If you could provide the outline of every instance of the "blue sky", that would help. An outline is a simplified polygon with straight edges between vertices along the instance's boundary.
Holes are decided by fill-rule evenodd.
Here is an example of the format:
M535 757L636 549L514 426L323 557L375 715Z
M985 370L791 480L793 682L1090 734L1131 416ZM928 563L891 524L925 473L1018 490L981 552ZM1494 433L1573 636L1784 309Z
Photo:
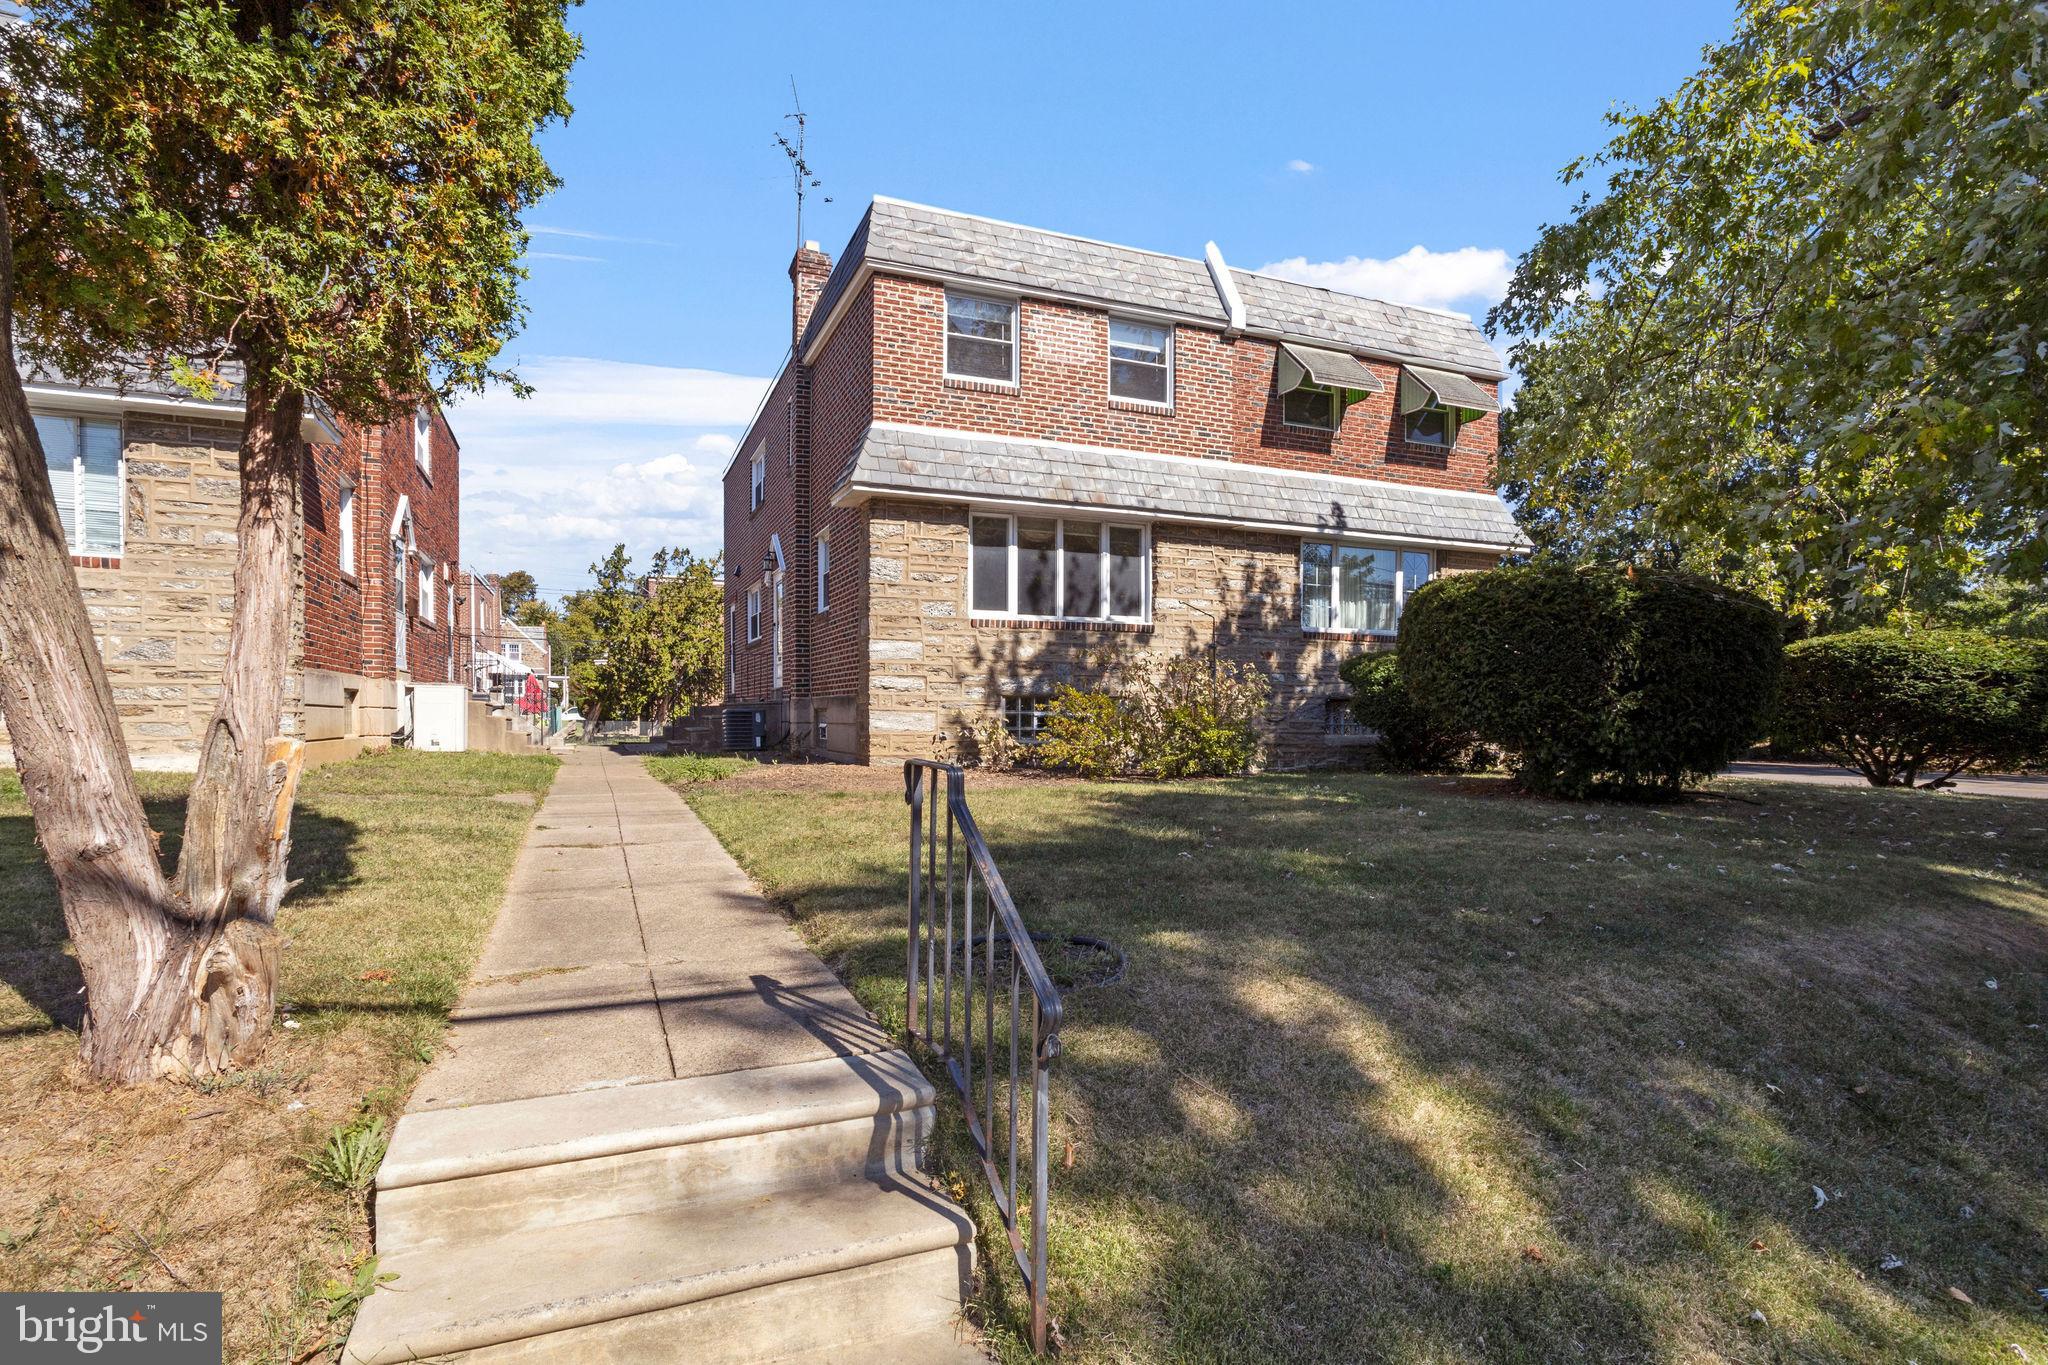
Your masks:
M501 392L463 401L450 415L464 450L464 558L484 572L527 567L551 596L586 582L586 566L622 539L641 560L659 543L719 549L719 470L789 342L788 261L797 241L788 167L776 144L795 78L810 122L810 161L825 184L808 202L804 232L836 256L871 195L881 194L1193 256L1213 237L1232 265L1481 316L1540 226L1565 216L1576 192L1558 184L1558 168L1604 143L1607 109L1652 101L1694 70L1700 46L1729 32L1733 0L1573 0L1332 6L1313 12L1221 4L719 5L593 0L573 16L587 47L574 79L575 118L543 139L564 188L530 211L530 321L507 355L537 392L524 402Z

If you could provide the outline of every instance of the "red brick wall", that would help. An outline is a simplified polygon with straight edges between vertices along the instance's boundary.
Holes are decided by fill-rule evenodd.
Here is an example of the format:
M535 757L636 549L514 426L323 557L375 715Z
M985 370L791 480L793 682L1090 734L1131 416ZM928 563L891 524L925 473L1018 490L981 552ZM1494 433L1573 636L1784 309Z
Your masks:
M754 701L787 695L794 680L794 636L804 618L798 614L808 564L799 562L794 466L788 440L798 392L794 362L780 374L761 410L754 427L736 453L724 481L725 596L737 659L735 699ZM778 534L787 566L784 612L784 688L778 693L772 686L773 596L761 566ZM750 509L750 460L758 442L766 451L764 502L758 509ZM745 632L745 602L748 589L762 588L761 639L749 644Z
M815 615L815 579L809 580L805 603L812 626L810 653L812 691L820 697L857 695L865 692L867 675L868 545L865 508L831 508L829 499L841 473L856 451L873 416L876 367L873 294L871 285L852 300L833 335L812 366L811 467L813 526L829 531L831 554L827 588L828 611L822 618Z
M1283 426L1274 384L1277 344L1249 337L1231 341L1216 332L1183 324L1175 329L1174 402L1168 413L1111 400L1107 386L1109 311L1025 298L1020 305L1019 384L1013 388L943 378L944 288L922 281L877 275L871 285L874 344L873 418L877 420L1268 465L1299 470L1476 491L1490 491L1498 423L1490 416L1466 425L1450 453L1408 447L1394 421L1399 366L1369 360L1385 391L1349 408L1337 433Z
M445 420L436 414L429 475L415 461L412 413L405 408L380 427L345 424L340 444L310 446L304 482L306 666L371 677L395 676L391 525L400 497L409 498L416 550L434 563L435 620L431 627L418 620L417 558L408 557L406 593L414 618L409 627L409 672L417 681L443 681L463 678L467 659L466 623L453 620L453 577L459 566L459 449ZM356 483L356 575L351 579L340 572L337 517L340 482L347 477Z

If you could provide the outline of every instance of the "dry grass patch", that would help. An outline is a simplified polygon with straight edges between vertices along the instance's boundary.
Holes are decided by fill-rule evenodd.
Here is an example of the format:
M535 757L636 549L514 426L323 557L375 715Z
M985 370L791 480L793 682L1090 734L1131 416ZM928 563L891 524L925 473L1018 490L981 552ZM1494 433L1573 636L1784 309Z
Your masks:
M1490 784L1359 775L1287 776L1179 785L969 782L977 817L1034 928L1106 935L1130 954L1124 985L1072 993L1054 1101L1057 1152L1052 1238L1054 1307L1078 1360L1962 1360L2048 1358L2048 802L1730 782L1683 805L1636 806L1505 799ZM905 807L870 776L780 793L771 769L685 795L876 1013L900 1027ZM1014 1332L1015 1301L994 1255L996 1337Z
M304 880L280 914L287 942L280 995L291 1026L280 1029L258 1065L211 1084L104 1089L75 1065L79 977L17 782L0 773L0 1283L11 1289L211 1289L224 1291L227 1359L243 1363L332 1359L355 1306L354 1279L371 1251L367 1214L360 1196L317 1179L312 1167L335 1129L391 1117L441 1043L447 1015L481 947L532 813L531 802L551 782L555 760L530 756L405 754L371 756L309 774L295 816L291 874ZM142 774L150 816L174 858L186 778ZM510 792L527 797L525 804L492 799Z

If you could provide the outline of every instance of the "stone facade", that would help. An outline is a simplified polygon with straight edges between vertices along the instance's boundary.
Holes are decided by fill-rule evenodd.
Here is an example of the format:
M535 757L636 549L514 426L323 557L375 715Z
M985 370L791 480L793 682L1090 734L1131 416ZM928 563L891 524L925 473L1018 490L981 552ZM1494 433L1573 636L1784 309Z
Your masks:
M967 598L968 505L876 501L868 504L869 582L866 758L870 761L953 755L965 720L996 707L1005 695L1045 696L1062 682L1085 687L1102 681L1119 663L1214 652L1219 659L1250 664L1270 679L1275 693L1268 727L1275 756L1282 763L1315 762L1348 742L1326 732L1329 702L1344 693L1336 668L1355 653L1391 645L1384 636L1301 631L1297 537L1167 523L1153 523L1153 619L1144 625L1057 623L974 617ZM1453 574L1492 566L1498 556L1475 552L1442 552L1437 571Z
M340 442L309 444L301 491L293 642L282 731L305 737L309 764L331 761L390 744L401 717L404 682L458 677L451 588L459 554L458 450L445 421L435 416L431 476L413 459L413 418L406 412L382 427L342 425ZM76 411L122 424L124 514L121 554L73 558L136 767L190 770L218 698L232 615L239 504L239 420L150 410L109 411L104 401ZM398 565L389 528L401 497L406 500L409 672L395 669L394 590ZM357 572L341 571L340 490L353 486ZM419 611L417 573L422 555L434 564L434 620L429 625ZM37 397L36 411L71 412L63 397ZM12 760L0 728L0 759Z

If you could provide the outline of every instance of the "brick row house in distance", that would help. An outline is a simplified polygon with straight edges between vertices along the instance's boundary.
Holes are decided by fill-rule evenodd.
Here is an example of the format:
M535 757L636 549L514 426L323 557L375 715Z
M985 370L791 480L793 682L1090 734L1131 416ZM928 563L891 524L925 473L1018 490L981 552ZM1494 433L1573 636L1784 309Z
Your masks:
M239 488L237 452L242 424L241 392L231 384L214 402L138 378L119 391L32 374L27 392L78 575L136 766L190 770L216 703L232 614ZM450 606L459 550L459 450L451 429L433 408L400 411L384 426L358 426L309 412L303 434L309 443L302 488L293 654L284 727L306 739L308 763L328 762L390 743L409 728L409 689L417 683L461 681L468 657Z
M810 242L793 259L793 351L724 475L728 713L753 711L767 734L824 757L865 763L954 751L964 719L994 711L1029 738L1057 682L1088 683L1115 657L1208 651L1254 664L1275 683L1272 731L1280 762L1314 762L1346 739L1338 664L1359 650L1390 646L1405 596L1432 576L1488 567L1526 543L1493 484L1501 361L1470 321L1232 269L1212 242L1202 259L1182 258L877 197L835 266Z

